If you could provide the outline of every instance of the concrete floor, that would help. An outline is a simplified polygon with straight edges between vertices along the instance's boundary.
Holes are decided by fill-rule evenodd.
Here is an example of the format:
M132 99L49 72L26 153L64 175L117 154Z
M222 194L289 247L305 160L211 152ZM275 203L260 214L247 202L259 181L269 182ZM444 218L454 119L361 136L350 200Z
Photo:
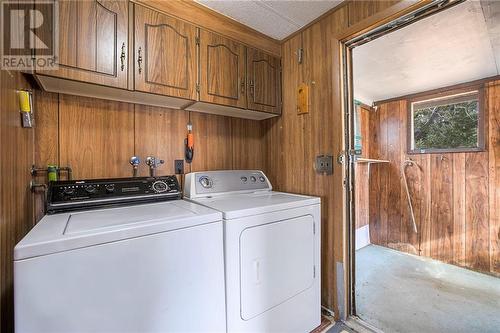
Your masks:
M500 332L500 279L429 259L406 254L379 246L371 245L356 251L356 303L358 316L367 322L387 333L396 332L414 333L452 332L483 333Z

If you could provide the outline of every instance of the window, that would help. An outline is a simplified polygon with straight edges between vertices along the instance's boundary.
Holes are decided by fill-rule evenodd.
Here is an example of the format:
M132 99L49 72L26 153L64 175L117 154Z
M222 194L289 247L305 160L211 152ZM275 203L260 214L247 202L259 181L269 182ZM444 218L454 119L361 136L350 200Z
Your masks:
M435 96L427 96L411 102L410 118L411 122L410 131L410 152L417 153L448 152L469 151L478 151L484 149L484 127L482 123L482 106L479 90L474 90L458 93Z

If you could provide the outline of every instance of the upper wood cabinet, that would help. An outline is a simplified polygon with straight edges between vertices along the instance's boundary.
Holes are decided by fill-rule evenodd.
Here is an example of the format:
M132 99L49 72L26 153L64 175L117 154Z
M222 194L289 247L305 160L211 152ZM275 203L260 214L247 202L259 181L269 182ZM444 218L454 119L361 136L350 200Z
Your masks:
M200 63L200 101L226 105L243 108L247 108L246 93L246 61L245 46L241 44L208 31L200 30L200 55L199 59Z
M135 90L195 100L197 96L196 87L196 40L197 30L195 26L136 4L135 9L134 80Z
M37 71L37 73L74 80L122 88L127 88L128 21L128 2L119 0L93 0L89 1L59 1L59 56L56 60L59 66L58 70Z
M281 68L280 59L253 48L247 48L247 73L248 95L248 109L262 111L279 114L281 113Z

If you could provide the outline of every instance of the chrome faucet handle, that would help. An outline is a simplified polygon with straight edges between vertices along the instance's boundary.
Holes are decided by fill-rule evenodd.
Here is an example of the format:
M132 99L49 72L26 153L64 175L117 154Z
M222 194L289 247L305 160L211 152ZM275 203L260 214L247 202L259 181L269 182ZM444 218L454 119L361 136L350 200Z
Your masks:
M164 164L164 160L159 159L155 157L149 156L147 157L146 158L146 164L152 168L157 168L159 165Z
M139 157L135 156L132 156L130 159L129 163L133 166L135 166L139 165L141 161L140 161Z
M155 157L149 156L147 157L146 158L146 164L149 166L150 174L151 177L154 177L156 172L155 172L157 167L162 164L164 164L164 160L158 159Z
M129 163L133 166L133 177L137 177L138 175L138 167L141 161L140 161L139 157L135 156L132 156L130 159Z

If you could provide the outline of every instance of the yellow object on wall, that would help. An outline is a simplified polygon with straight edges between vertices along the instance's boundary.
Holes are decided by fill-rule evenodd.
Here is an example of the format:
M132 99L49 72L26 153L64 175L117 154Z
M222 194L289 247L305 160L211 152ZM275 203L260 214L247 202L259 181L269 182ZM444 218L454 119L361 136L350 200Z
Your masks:
M18 90L19 105L20 111L23 112L31 112L31 102L30 93L29 91L21 90L19 92Z
M297 114L305 114L309 112L309 86L305 83L300 83L297 88Z

